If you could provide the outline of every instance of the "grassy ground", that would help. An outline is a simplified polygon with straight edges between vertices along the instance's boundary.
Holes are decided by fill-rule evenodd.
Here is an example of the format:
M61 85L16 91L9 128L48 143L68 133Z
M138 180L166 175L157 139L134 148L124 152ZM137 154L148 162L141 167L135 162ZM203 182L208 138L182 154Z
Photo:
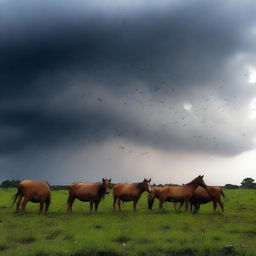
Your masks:
M219 213L212 215L212 204L202 206L198 214L194 215L182 212L175 213L171 204L165 204L165 213L159 213L157 207L159 202L155 203L154 211L147 210L145 193L138 204L138 210L135 214L130 203L125 203L123 212L112 212L112 194L106 196L104 201L100 204L98 213L89 214L89 204L75 201L73 214L69 216L65 214L66 208L67 191L56 191L52 193L52 202L48 215L37 216L37 212L39 205L31 203L27 205L27 215L18 215L13 213L14 209L10 207L10 199L16 190L0 191L0 255L34 255L38 256L55 255L89 255L107 256L112 255L116 256L123 255L209 255L256 255L256 190L226 190L225 209L224 216ZM229 249L226 245L234 245Z

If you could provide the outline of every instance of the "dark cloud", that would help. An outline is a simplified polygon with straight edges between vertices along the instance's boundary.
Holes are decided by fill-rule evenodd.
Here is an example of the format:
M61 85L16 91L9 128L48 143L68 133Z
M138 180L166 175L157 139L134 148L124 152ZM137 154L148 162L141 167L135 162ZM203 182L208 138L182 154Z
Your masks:
M3 72L1 85L5 87L3 92L8 91L8 86L13 85L12 96L15 92L20 95L24 90L29 93L33 89L35 81L45 76L51 77L54 72L64 71L70 73L79 70L94 80L99 81L110 87L117 86L126 86L128 80L138 79L147 82L148 86L161 86L160 81L176 86L186 87L196 85L204 85L210 81L220 82L225 76L223 70L225 66L225 61L233 54L242 50L249 43L244 40L244 26L249 27L253 25L254 20L249 19L250 15L220 3L210 4L193 2L187 6L182 4L174 11L168 4L166 10L158 9L154 12L146 10L137 16L128 9L123 15L117 12L111 16L108 12L98 17L83 17L75 18L76 22L72 22L72 18L64 13L60 16L60 11L56 9L57 17L54 21L54 11L51 10L50 21L40 14L38 18L35 14L41 12L38 8L26 14L29 18L25 21L20 18L21 14L13 18L14 21L23 23L23 33L17 31L20 25L9 26L4 35L11 40L4 40L0 48L2 59L1 68ZM61 81L53 81L55 89L62 85ZM52 82L40 86L53 88ZM18 34L15 38L12 34ZM7 96L3 93L3 97Z
M0 29L1 38L0 47L0 120L0 154L10 155L33 149L39 152L42 148L65 147L74 144L88 145L118 138L124 138L134 142L172 151L185 151L219 155L234 155L253 148L254 126L245 116L249 103L256 91L253 86L249 87L247 65L255 65L255 33L256 21L254 13L255 3L250 1L233 4L216 1L212 3L200 1L168 1L163 4L144 3L138 6L134 3L124 5L113 3L108 6L103 4L79 2L79 6L74 6L65 1L58 7L55 2L45 2L37 6L31 1L25 1L25 8L13 2L2 3ZM191 104L191 109L186 109L184 104Z

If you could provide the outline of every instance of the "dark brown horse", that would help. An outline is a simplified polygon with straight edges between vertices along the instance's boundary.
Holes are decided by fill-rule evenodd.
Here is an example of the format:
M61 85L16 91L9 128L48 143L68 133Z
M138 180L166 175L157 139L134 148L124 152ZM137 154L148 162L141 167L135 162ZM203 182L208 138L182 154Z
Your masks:
M195 191L194 195L191 200L191 204L194 205L195 208L195 212L198 212L201 204L205 204L211 202L213 202L213 213L215 213L217 206L218 203L222 211L223 214L224 212L224 207L223 203L221 199L221 196L225 197L223 190L220 187L216 186L207 186L207 190L206 190L200 186L195 190Z
M160 199L159 197L160 202L159 207L160 211L163 207L163 203L166 201L179 202L185 202L185 208L187 212L188 210L189 203L192 198L194 194L194 192L198 186L202 186L202 187L206 188L206 184L204 183L203 176L199 175L199 176L190 182L184 185L180 186L172 186L166 187L160 191Z
M50 187L48 183L43 181L23 180L19 185L17 193L14 195L13 200L13 205L17 200L16 211L18 213L19 209L21 203L22 212L24 213L27 202L41 203L40 204L39 214L42 213L45 204L45 212L47 212L51 201L51 194Z
M113 190L114 201L113 202L113 210L115 210L115 206L117 199L118 201L118 206L120 211L121 209L120 202L123 201L121 202L133 201L133 207L134 211L136 211L136 207L139 200L143 192L146 191L150 193L151 192L151 188L150 183L151 179L147 180L148 179L144 179L143 182L139 183L127 184L116 184Z
M70 213L72 212L72 207L73 203L76 198L84 202L90 202L90 212L91 212L93 208L93 203L95 206L95 211L97 211L99 203L104 196L109 193L111 179L104 179L103 177L101 184L91 184L79 183L75 183L70 186L69 192L69 196L67 202L67 212Z

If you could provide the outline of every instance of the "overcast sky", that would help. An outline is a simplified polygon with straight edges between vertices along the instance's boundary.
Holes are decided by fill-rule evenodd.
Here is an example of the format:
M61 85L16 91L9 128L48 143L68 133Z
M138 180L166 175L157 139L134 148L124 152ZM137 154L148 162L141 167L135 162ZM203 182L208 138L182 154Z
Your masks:
M206 183L210 185L231 183L238 184L246 177L256 178L256 1L150 1L126 0L122 1L98 0L57 1L53 0L37 1L0 0L0 181L6 179L30 179L47 180L52 184L69 184L75 181L92 182L111 177L113 182L136 182L150 177L154 183L186 183L199 174L204 174Z

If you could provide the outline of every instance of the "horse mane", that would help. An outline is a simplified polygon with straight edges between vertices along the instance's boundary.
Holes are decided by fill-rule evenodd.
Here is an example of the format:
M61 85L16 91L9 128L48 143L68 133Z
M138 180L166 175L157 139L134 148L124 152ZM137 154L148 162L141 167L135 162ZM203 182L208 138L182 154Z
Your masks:
M47 183L49 187L50 189L51 187L51 186L49 182L44 180L42 181L46 183Z
M197 176L196 178L195 178L191 181L190 182L185 184L186 185L190 185L195 183L198 178Z
M48 184L49 185L51 184L47 181L46 180L42 180L42 182L44 182Z
M195 186L200 176L199 176L195 178L190 182L185 184L185 185L189 185L187 186L192 185L193 186L194 184ZM201 177L203 177L202 175ZM206 186L207 186L207 185L206 184ZM203 186L202 185L202 187L203 187Z

